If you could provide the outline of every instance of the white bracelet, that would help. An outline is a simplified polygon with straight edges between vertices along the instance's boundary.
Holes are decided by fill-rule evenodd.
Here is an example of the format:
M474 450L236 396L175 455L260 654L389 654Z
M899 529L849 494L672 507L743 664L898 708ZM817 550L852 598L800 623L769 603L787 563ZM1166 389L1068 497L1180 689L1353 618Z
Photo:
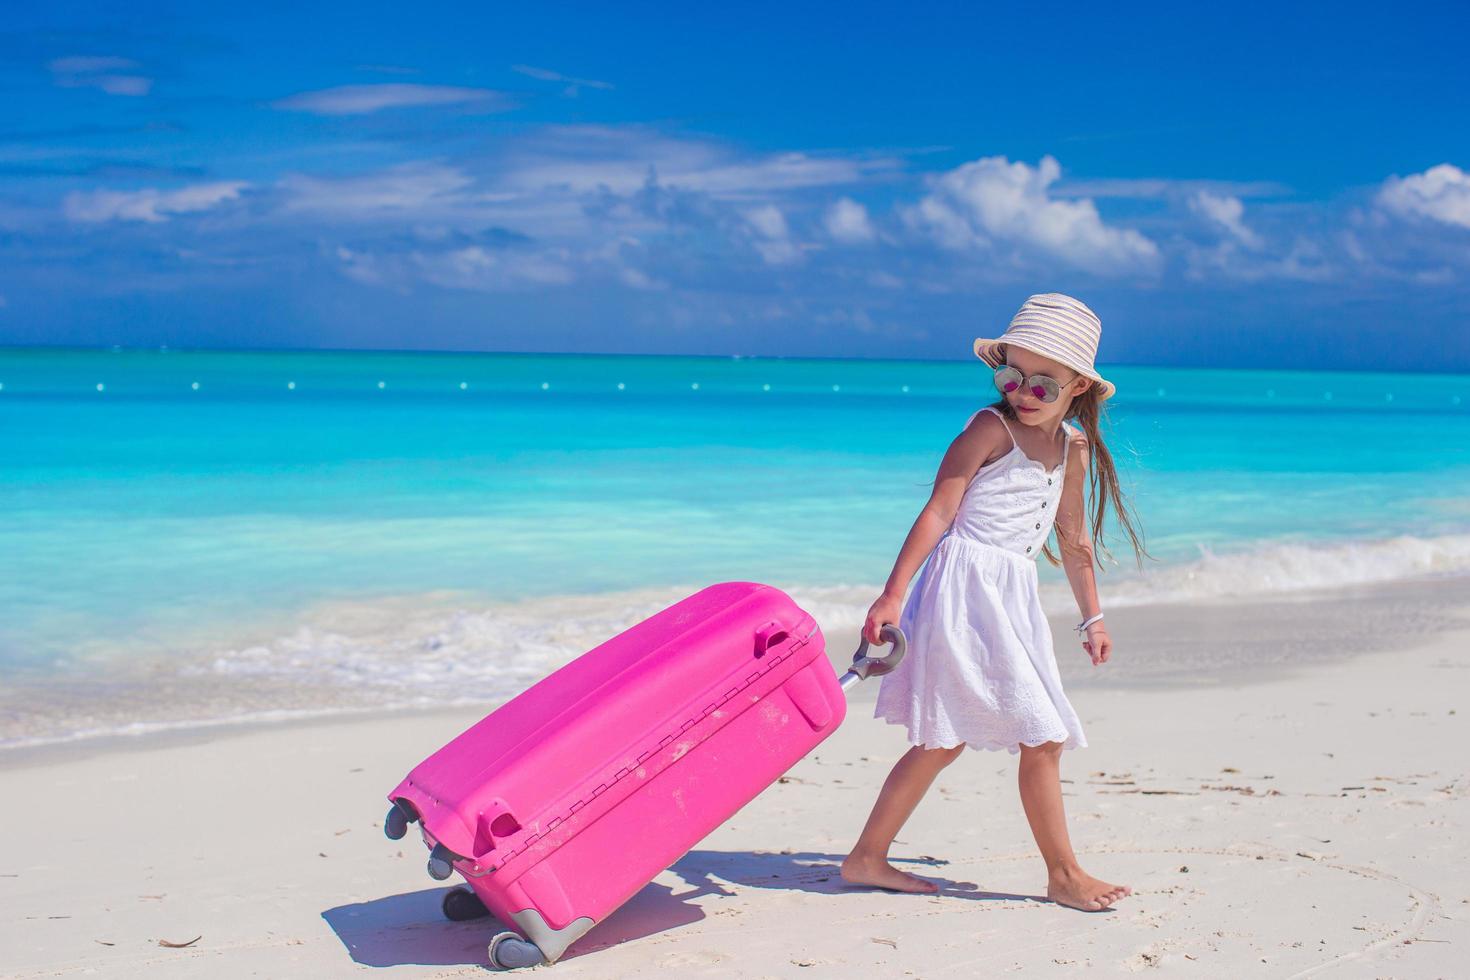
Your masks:
M1094 616L1087 619L1073 629L1079 633L1083 632L1090 625L1094 622L1103 618L1104 614L1100 612Z

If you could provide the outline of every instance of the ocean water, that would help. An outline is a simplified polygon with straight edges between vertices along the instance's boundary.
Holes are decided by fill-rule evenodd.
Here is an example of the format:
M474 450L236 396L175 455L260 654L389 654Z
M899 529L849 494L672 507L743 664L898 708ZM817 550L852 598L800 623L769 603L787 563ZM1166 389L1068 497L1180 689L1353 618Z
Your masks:
M948 445L970 414L997 397L980 362L469 354L17 350L0 353L0 746L254 717L501 699L658 608L716 580L757 579L789 590L825 623L858 622L887 575ZM1106 541L1114 558L1098 576L1103 608L1470 572L1470 376L1099 367L1120 389L1108 403L1103 432L1152 556L1141 569L1111 513ZM1043 560L1038 566L1049 611L1077 610L1063 573Z

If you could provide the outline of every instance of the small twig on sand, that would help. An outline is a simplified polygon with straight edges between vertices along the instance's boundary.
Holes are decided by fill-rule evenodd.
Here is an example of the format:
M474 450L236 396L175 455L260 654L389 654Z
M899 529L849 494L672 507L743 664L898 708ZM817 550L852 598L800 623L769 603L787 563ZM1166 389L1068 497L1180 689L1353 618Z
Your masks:
M161 939L157 941L159 946L167 948L186 948L191 946L203 939L201 935L182 943Z

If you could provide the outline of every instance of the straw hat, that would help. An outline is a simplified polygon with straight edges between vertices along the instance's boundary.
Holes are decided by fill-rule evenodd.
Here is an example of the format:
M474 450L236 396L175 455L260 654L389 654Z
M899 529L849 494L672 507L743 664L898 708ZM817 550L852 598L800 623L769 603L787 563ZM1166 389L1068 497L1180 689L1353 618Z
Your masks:
M996 369L1004 362L995 348L1000 344L1014 345L1063 364L1098 383L1100 399L1105 400L1114 394L1116 386L1099 375L1093 365L1102 324L1095 313L1079 300L1061 293L1044 293L1030 296L1015 315L1002 337L994 339L977 338L974 342L975 355Z

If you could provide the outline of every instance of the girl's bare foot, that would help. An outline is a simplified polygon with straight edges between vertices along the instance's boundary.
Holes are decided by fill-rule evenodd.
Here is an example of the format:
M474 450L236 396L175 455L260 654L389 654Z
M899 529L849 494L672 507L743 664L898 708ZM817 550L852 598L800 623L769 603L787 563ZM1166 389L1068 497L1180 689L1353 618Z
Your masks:
M1131 893L1131 887L1111 884L1086 874L1079 868L1056 870L1049 874L1047 897L1056 903L1084 911L1099 911L1109 907L1115 902Z
M843 862L841 868L841 878L851 884L866 885L897 891L915 893L934 893L940 891L937 884L896 869L883 858L866 859L851 853Z

